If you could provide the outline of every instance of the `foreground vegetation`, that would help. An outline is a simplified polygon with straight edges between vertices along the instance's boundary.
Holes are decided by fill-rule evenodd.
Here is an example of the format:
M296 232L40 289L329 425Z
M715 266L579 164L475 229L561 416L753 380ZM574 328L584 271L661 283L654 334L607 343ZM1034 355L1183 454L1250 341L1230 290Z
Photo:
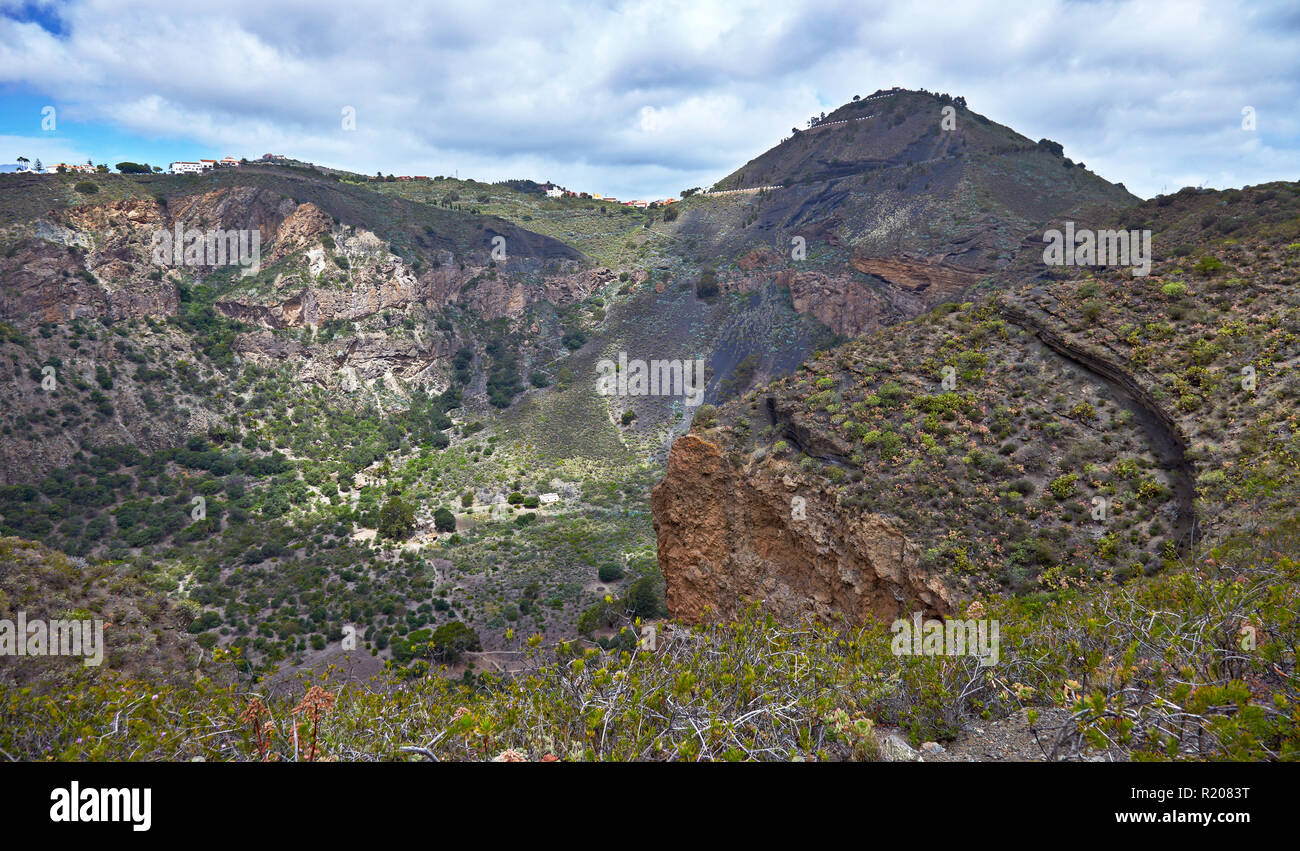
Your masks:
M912 743L953 737L965 721L1001 717L1025 707L1044 759L1300 760L1300 677L1295 666L1300 630L1300 563L1288 554L1300 550L1300 517L1204 552L1193 564L1125 586L976 601L966 615L1001 623L1001 661L983 668L975 657L895 657L885 624L781 626L755 608L736 623L693 629L659 623L649 651L647 623L626 621L623 629L644 639L607 650L578 641L547 645L538 637L517 639L529 662L512 677L486 674L345 682L330 672L303 678L291 692L252 689L223 652L180 679L139 678L116 670L89 672L70 662L55 689L40 681L5 685L0 700L0 748L7 756L69 760L662 760L827 760L880 758L882 728L899 726ZM1064 710L1051 725L1040 720L1048 709Z

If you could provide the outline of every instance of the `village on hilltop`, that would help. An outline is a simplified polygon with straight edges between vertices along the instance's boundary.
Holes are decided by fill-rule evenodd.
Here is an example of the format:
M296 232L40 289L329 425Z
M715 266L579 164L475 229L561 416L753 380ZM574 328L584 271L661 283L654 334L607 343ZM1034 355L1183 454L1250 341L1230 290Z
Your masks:
M109 167L103 164L96 166L89 160L84 164L59 164L45 168L39 159L32 161L20 156L15 164L0 164L0 174L9 173L23 174L108 173ZM670 198L649 201L641 199L622 201L613 196L571 190L550 182L539 184L546 198L575 198L598 201L639 208L659 207L676 203L680 199ZM175 175L188 174L200 174L218 169L250 164L249 160L227 156L220 159L200 159L192 161L174 161L169 164L167 173ZM417 175L385 176L377 173L370 181L439 181L443 179ZM119 163L117 167L123 173L139 173L162 172L160 168L134 163ZM255 163L288 163L291 159L282 154L265 153Z

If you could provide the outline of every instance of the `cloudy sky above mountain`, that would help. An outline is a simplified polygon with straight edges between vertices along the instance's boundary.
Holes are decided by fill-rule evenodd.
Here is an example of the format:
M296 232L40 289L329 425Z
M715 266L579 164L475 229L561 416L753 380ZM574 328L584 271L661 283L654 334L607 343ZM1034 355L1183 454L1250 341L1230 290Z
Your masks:
M1034 139L1048 137L1064 144L1066 155L1145 197L1191 184L1221 188L1300 176L1300 7L1292 0L1273 2L1041 2L1028 7L999 0L919 2L563 2L419 2L314 3L259 0L89 0L58 3L0 1L0 163L23 155L49 162L150 161L278 153L364 173L452 174L490 180L526 177L621 197L663 197L715 181L777 142L812 115L879 88L898 86L965 95L971 108ZM46 106L55 107L53 129L41 125ZM346 108L355 109L355 129L344 129Z

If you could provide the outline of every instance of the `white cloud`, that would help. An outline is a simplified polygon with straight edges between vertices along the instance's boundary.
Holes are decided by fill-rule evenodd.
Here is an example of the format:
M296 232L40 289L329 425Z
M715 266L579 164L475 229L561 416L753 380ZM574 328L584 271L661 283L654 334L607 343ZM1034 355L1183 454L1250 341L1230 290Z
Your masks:
M12 163L20 156L25 156L33 162L39 158L43 166L51 167L59 163L78 164L86 163L92 157L92 153L73 143L63 140L53 140L49 137L10 135L0 135L0 151L5 152L0 158L3 163Z
M960 3L723 2L521 3L463 0L426 7L404 1L273 6L261 0L197 0L181 6L160 0L75 0L58 8L63 36L5 16L0 3L0 79L50 96L62 109L133 134L193 139L202 146L253 156L269 150L364 172L474 175L483 179L532 177L617 196L657 196L718 179L770 146L808 116L880 87L899 85L965 95L972 108L1033 138L1047 136L1065 144L1067 155L1144 195L1190 179L1249 182L1297 176L1300 123L1293 114L1300 82L1299 19L1292 6L1155 0L1043 3L1029 9L995 0ZM1254 135L1240 130L1240 108L1248 103L1259 111L1259 127ZM357 108L356 132L342 130L339 111L347 104Z

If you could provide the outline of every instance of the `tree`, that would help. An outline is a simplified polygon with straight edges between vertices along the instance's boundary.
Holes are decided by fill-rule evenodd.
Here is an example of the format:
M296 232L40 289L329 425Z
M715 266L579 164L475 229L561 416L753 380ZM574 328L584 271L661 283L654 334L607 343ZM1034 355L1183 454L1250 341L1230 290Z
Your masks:
M148 174L152 171L147 164L126 161L116 164L115 168L122 174Z
M397 496L392 496L382 507L379 515L378 532L381 536L391 539L402 539L408 536L414 528L414 508Z
M440 532L455 532L457 527L456 519L453 513L445 507L440 507L435 511L434 518L435 528Z
M476 632L460 621L453 621L437 628L432 634L431 641L433 655L440 660L449 662L457 660L463 652L473 652L481 650L481 641Z
M662 607L662 603L652 576L645 576L638 579L629 587L625 600L625 604L628 610L637 616L646 617L653 617L660 614Z
M699 298L707 299L718 295L720 290L715 272L711 269L705 269L702 273L696 288L696 293Z

